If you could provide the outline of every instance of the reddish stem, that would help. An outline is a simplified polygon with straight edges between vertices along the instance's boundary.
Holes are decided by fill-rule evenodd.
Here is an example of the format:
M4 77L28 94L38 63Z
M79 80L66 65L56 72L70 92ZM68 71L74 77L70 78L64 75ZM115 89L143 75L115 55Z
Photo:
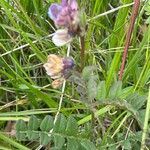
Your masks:
M134 4L132 10L132 14L130 19L130 23L127 34L125 43L124 52L123 54L121 67L119 73L119 80L122 80L124 70L126 59L128 52L129 47L132 33L136 18L138 14L140 4L140 0L134 0Z

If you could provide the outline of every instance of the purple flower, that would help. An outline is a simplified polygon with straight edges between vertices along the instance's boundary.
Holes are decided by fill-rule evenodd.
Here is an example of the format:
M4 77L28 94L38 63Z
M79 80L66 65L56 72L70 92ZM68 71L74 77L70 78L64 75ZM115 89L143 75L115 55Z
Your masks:
M63 60L63 65L64 69L69 69L73 68L74 64L74 60L73 59L69 57L65 57Z
M75 30L77 27L79 22L78 17L78 5L76 0L62 0L61 4L60 5L55 3L52 4L49 9L48 14L49 16L54 22L57 27L66 27L71 28Z
M77 0L62 0L61 3L62 4L53 3L50 7L48 11L48 14L50 18L54 21L55 25L58 29L55 33L52 39L53 43L57 46L62 46L71 42L74 36L79 35L79 36L83 36L85 32L85 28L84 21L83 21L85 17L84 18L84 13L80 13L78 10L78 7Z

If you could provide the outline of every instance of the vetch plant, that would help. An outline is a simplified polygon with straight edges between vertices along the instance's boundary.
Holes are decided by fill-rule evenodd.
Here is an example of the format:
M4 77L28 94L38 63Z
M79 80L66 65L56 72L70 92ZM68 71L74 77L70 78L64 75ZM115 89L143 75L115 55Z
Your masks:
M77 150L81 149L88 150L96 150L96 148L94 144L86 137L86 138L81 134L80 133L79 127L77 123L77 120L72 116L71 116L66 119L66 118L63 114L59 114L57 121L54 123L53 117L49 115L46 115L44 119L41 122L36 116L32 115L29 120L28 124L24 121L23 120L19 120L16 125L16 135L18 140L21 141L28 141L26 140L34 141L38 142L45 147L49 142L53 143L49 149L66 149L70 150L74 149L74 146ZM53 127L53 133L50 134L49 132Z
M81 67L83 70L84 62L84 43L85 25L86 23L84 13L81 15L78 9L78 5L76 0L62 0L61 4L53 3L50 7L48 11L48 13L49 17L53 20L55 25L57 28L57 29L52 38L53 43L57 46L63 46L70 43L75 35L78 35L81 39ZM55 79L52 83L53 88L55 88L59 87L68 76L69 73L72 68L73 68L74 64L73 59L69 58L60 58L60 57L53 54L52 54L48 56L48 62L44 64L44 66L46 70L48 75L53 79ZM70 49L69 51L68 55L70 53Z
M149 44L150 26L145 21L148 14L149 17L149 5L148 0L144 2L139 0L130 1L126 0L119 3L116 1L96 1L64 0L50 1L51 5L44 1L12 1L0 0L0 9L1 19L0 29L1 33L0 44L1 51L0 58L0 108L1 112L0 117L1 124L0 143L0 149L33 149L38 150L42 149L53 150L63 149L70 150L81 150L106 149L110 150L117 149L128 150L141 148L146 149L150 148L149 141L149 111L150 105L147 96L150 75ZM118 78L118 72L120 67L122 51L124 42L127 44L125 50L129 51L129 58L123 57L126 63L126 67L120 75L120 81ZM54 31L51 27L51 23L54 24L55 30L51 35L44 36ZM86 17L85 12L87 15L88 29L86 34ZM51 87L50 88L48 78L50 78ZM14 141L14 135L19 141ZM138 15L137 21L135 22L136 15ZM51 43L49 43L49 38L52 38ZM46 20L48 14L50 20ZM127 42L124 41L127 34ZM14 131L14 123L17 129ZM18 146L23 144L25 148ZM140 4L142 9L138 9ZM87 50L85 55L83 50ZM129 24L129 30L126 30ZM47 52L50 53L45 57ZM146 12L144 15L144 8ZM134 22L135 26L133 31Z

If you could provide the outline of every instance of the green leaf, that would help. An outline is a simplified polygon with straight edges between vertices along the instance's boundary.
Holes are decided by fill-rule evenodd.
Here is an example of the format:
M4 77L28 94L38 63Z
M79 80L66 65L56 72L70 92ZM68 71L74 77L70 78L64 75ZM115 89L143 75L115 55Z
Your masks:
M120 99L126 99L128 95L129 96L132 92L133 90L133 86L129 86L125 88L121 90L121 91L118 96Z
M129 139L130 137L130 140L134 141L138 142L136 141L141 142L142 138L142 131L138 131L138 132L133 133L135 134L130 135Z
M16 130L19 131L26 131L27 129L27 127L25 121L20 119L20 120L17 121L16 126Z
M78 140L69 138L67 138L67 150L79 150L79 148L80 144Z
M146 12L145 13L146 15L150 15L150 2L149 0L146 4L145 9Z
M67 121L64 115L63 114L59 114L59 115L56 122L53 130L54 130L54 132L60 133L64 133L66 128Z
M128 140L124 140L124 141L120 143L122 147L126 150L131 150L132 148L130 141L127 139Z
M66 129L65 133L68 135L74 136L72 135L77 135L78 131L78 126L77 121L72 117L74 116L69 116L67 123Z
M20 84L18 85L19 89L24 90L29 90L29 87L27 85L23 84Z
M95 145L91 142L87 140L83 140L82 139L81 144L86 150L96 150L96 149Z
M107 149L110 150L116 150L116 148L117 150L116 145L112 146L111 146Z
M16 136L19 141L23 141L26 140L26 132L27 128L26 124L24 120L18 120L16 124Z
M98 85L97 89L97 93L96 98L98 100L105 99L106 97L106 88L105 81L101 81Z
M90 76L90 77L87 84L88 96L88 100L91 101L95 99L97 94L97 82L98 76L97 75L94 75Z
M146 21L146 24L150 24L150 17L148 17Z
M28 139L31 140L35 140L39 138L39 132L38 131L34 131L28 130L27 133Z
M127 101L134 109L139 110L144 104L147 98L146 96L143 96L136 93L135 93L133 94L132 94L127 97Z
M18 141L26 141L26 133L22 133L19 131L16 132L16 137Z
M138 112L136 116L136 120L137 118L139 122L142 127L143 127L144 123L145 114L146 110L144 109L140 109L142 110L138 110Z
M52 137L49 137L47 133L40 133L40 145L46 145L50 142L51 138Z
M40 126L40 129L43 131L49 132L53 127L53 118L51 116L47 115L47 117L46 115L42 122Z
M65 138L60 135L55 135L53 136L54 138L54 143L56 148L61 149L63 146L65 142Z
M37 130L39 128L40 124L40 123L36 116L32 115L30 118L29 122L28 123L28 130Z
M95 72L96 68L95 66L88 66L84 68L82 72L82 76L84 80L89 80L89 79L93 73L94 70Z
M122 82L120 81L118 81L114 83L110 89L109 93L109 97L112 99L117 98L120 93L121 93L122 87Z

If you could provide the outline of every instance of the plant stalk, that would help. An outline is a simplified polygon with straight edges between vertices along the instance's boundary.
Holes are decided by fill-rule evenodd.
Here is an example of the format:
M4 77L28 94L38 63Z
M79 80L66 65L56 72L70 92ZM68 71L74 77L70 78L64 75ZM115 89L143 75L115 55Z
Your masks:
M127 34L125 43L124 52L123 54L121 67L119 73L119 80L122 80L124 69L127 56L130 43L131 37L133 30L134 25L135 23L136 17L137 17L140 5L140 0L134 0L134 4L132 10L132 14L130 19L130 23Z
M80 36L80 46L81 46L80 50L80 54L81 68L81 72L83 70L85 63L85 37L84 36Z

